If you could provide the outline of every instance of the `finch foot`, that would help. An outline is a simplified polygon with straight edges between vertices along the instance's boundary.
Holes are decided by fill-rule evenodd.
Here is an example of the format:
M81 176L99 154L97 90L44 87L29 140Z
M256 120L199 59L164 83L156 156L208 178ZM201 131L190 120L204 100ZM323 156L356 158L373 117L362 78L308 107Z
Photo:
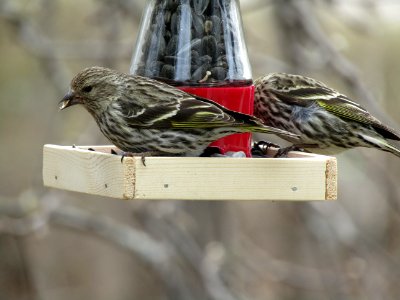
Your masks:
M271 142L265 141L260 141L255 143L254 143L252 148L251 151L252 156L259 156L264 157L266 156L269 149L269 148L274 147L272 148L277 148L281 149L281 146Z
M147 152L140 153L124 152L123 151L121 158L121 163L122 163L125 157L129 157L140 156L141 158L141 159L143 166L146 166L145 159L145 153Z
M145 165L146 167L146 157L148 156L152 156L159 155L162 153L152 151L148 151L146 152L135 153L129 152L122 152L121 163L122 163L124 158L126 157L130 157L139 156L141 157L141 161L144 167Z
M207 147L200 156L201 157L211 157L213 155L218 154L222 154L220 149L217 147L210 146L212 147Z
M289 152L294 151L306 152L305 151L305 150L297 145L292 145L284 148L280 148L276 154L275 154L274 158L285 158L287 157Z
M297 144L295 145L291 145L291 146L279 149L275 156L273 157L278 158L283 157L287 157L288 153L291 151L307 152L309 153L311 152L305 149L313 148L317 148L319 147L318 144Z

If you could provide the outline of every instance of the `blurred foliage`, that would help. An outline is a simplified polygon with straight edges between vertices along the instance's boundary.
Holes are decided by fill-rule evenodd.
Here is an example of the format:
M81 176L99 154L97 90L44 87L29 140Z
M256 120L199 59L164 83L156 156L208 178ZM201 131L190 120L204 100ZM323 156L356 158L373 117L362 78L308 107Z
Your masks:
M235 202L125 202L47 189L41 185L42 144L108 144L89 115L79 108L59 114L58 101L66 91L73 75L85 66L101 65L127 72L145 0L97 0L77 1L55 0L1 0L0 5L0 135L2 150L0 163L0 299L307 299L399 299L400 248L399 161L388 154L368 149L358 149L339 155L339 200L327 203ZM400 103L398 78L400 73L400 3L393 1L353 0L241 0L243 20L254 77L273 71L295 72L315 77L344 92L395 128L400 129Z

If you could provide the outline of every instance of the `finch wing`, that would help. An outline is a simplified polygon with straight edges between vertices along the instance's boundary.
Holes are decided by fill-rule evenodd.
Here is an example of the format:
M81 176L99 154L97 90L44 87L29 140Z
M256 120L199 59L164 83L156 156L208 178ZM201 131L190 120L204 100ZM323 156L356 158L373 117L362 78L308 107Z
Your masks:
M265 125L258 119L250 115L245 114L233 111L226 108L211 100L193 95L187 94L189 97L182 100L180 108L176 115L170 119L173 128L191 129L202 128L234 127L239 127L250 131L271 134L276 134L286 136L293 138L298 138L298 136L292 133Z
M149 103L146 105L141 105L132 101L121 99L120 98L117 102L123 117L125 121L129 126L137 128L158 128L167 127L169 123L169 119L176 115L176 114L179 109L179 103L176 101L168 101L157 103Z
M227 126L238 126L243 125L246 123L244 119L242 120L223 107L216 103L210 100L193 95L186 97L180 101L180 107L177 114L170 119L173 128L211 128Z
M132 127L151 128L175 128L180 129L211 128L230 126L235 127L258 126L262 126L254 117L229 110L210 100L185 93L182 93L181 95L172 100L147 103L147 107L135 105L130 101L119 100L118 105L127 124Z
M128 125L134 127L161 128L209 128L225 126L238 126L245 124L246 118L251 119L252 117L248 116L240 118L236 121L236 115L243 115L238 113L230 113L230 111L212 101L186 93L178 89L161 82L147 78L136 76L131 76L129 80L133 88L127 90L126 94L118 100L116 104L122 113L122 115ZM253 122L246 125L255 125Z
M196 129L200 128L207 129L223 127L239 127L247 131L275 134L279 134L295 138L299 136L286 131L264 125L260 120L252 116L230 110L210 100L187 93L161 82L147 78L138 76L130 76L127 83L127 87L124 94L115 102L116 109L125 121L127 125L133 128L164 129Z
M153 105L149 105L145 108L138 110L134 114L128 107L124 110L125 119L128 124L132 126L159 128L211 128L227 126L256 125L255 123L249 123L253 117L238 113L230 113L230 111L210 100L187 94L175 101L160 102ZM236 118L235 114L242 116L241 120Z
M351 101L344 95L341 95L335 98L328 100L317 100L317 103L322 107L328 111L342 118L358 122L364 124L372 126L375 130L385 138L396 140L400 140L400 135L394 131L394 130L383 124L376 118L363 108L357 104Z
M386 138L396 140L400 140L400 135L390 128L381 123L378 119L373 116L366 110L358 104L352 101L346 96L315 81L313 86L301 85L295 88L286 90L275 90L273 91L280 100L289 104L302 106L306 107L315 103L329 112L341 118L372 126L379 134Z

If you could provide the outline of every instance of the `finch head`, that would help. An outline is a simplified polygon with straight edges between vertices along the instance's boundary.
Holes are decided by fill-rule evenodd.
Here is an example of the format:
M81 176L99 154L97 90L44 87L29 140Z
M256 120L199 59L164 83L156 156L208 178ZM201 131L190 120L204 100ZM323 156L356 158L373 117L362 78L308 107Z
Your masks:
M105 110L110 103L115 100L116 96L120 94L118 81L121 81L120 74L116 72L112 72L108 69L100 67L92 67L84 69L80 72L72 79L69 91L60 102L60 111L66 108L77 104L81 104L92 114L100 113Z

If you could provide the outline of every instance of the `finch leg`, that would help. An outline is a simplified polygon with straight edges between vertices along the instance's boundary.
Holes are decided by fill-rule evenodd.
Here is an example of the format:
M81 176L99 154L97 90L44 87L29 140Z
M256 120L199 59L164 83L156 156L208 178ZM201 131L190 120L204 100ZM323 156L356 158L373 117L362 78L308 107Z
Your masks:
M124 158L126 157L130 157L139 156L141 157L141 161L144 167L145 165L146 167L146 160L145 162L146 156L154 156L162 154L161 152L149 151L146 152L137 153L127 152L122 152L121 163L122 163Z
M210 157L215 154L222 154L219 148L217 147L213 147L213 146L211 147L207 147L200 156L201 157Z
M292 151L308 152L303 148L316 148L319 146L316 144L295 144L288 147L282 148L281 147L275 155L274 158L280 158L287 157L288 153Z
M252 156L266 156L268 151L270 147L279 148L280 150L281 146L271 142L265 141L260 141L255 143L254 143L252 148L251 150Z

